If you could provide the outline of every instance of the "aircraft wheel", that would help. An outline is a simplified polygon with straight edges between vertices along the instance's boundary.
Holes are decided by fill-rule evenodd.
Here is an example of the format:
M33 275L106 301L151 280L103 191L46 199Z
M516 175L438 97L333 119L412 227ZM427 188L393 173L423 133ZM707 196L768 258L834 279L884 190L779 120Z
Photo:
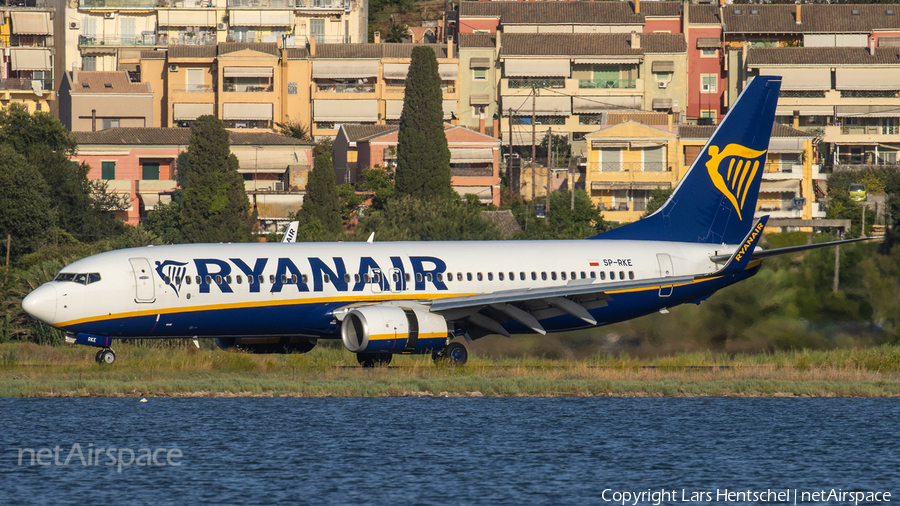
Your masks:
M441 362L442 361L446 360L447 357L444 349L440 351L432 353L432 357L433 361L437 364Z
M103 352L102 348L100 351L99 349L95 355L95 360L97 363L101 363L101 355Z
M464 365L467 361L467 350L461 343L451 343L444 349L444 353L452 365Z
M100 363L113 364L116 358L115 353L110 349L103 349L99 354L100 359Z

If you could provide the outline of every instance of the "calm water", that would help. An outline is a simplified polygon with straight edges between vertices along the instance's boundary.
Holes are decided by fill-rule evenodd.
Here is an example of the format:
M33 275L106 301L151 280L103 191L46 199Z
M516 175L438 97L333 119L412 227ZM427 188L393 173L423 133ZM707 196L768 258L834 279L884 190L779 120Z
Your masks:
M739 504L753 501L725 501L716 491L796 490L797 494L834 490L893 493L892 502L900 502L900 444L897 433L900 399L628 399L460 399L456 398L306 399L148 399L87 399L0 399L0 504L273 504L622 504L612 499L615 492L677 490L673 504L696 493L711 492L713 500L700 503ZM28 452L18 464L20 450L58 447L60 464L71 454L69 465L55 465L53 456L43 459L49 466L31 465ZM157 451L157 462L181 465L125 465L129 449L141 456L141 447ZM85 459L96 448L117 448L112 454L102 453L97 465L83 465L73 447L78 442ZM651 497L638 498L637 504L655 504Z

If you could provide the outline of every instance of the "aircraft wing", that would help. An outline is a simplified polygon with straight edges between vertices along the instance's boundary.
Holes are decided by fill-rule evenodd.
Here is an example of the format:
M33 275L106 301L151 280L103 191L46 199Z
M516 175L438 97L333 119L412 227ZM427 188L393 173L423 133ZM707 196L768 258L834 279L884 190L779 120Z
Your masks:
M546 333L534 314L546 309L555 309L581 319L592 326L598 322L591 316L586 306L595 307L605 305L607 300L612 300L615 293L630 290L662 287L692 283L698 276L682 276L611 282L600 282L596 279L574 280L563 286L539 288L504 290L490 293L468 295L435 300L430 303L430 310L443 316L450 321L464 321L488 332L509 336L509 332L501 325L501 321L515 320L541 334Z

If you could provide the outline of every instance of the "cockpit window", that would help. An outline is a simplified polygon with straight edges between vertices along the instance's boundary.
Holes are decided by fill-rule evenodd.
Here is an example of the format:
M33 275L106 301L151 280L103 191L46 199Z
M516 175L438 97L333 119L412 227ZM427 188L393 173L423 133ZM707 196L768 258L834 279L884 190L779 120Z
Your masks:
M80 284L87 285L101 280L101 277L99 273L59 273L53 280L63 282L68 281Z

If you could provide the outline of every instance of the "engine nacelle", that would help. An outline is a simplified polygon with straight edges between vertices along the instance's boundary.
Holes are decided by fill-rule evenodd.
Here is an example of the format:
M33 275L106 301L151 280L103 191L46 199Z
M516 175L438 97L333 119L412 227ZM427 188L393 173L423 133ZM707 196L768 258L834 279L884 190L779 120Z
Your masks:
M216 344L220 349L225 350L236 348L256 354L271 354L304 353L311 351L316 344L316 340L304 337L262 337L258 338L236 337L224 337L220 338L216 338Z
M419 354L440 351L446 346L448 339L448 328L446 322L442 316L419 310L388 306L375 305L358 308L351 311L344 317L341 328L342 341L349 351L359 353L387 352L392 353L412 353Z

